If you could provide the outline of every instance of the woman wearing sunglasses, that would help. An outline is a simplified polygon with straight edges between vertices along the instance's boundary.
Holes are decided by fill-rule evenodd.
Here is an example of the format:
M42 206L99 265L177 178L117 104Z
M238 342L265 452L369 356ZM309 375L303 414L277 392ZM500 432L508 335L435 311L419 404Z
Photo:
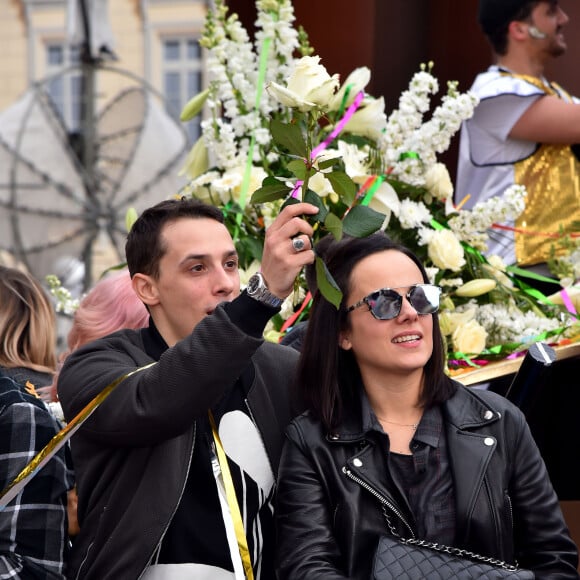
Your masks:
M578 552L570 537L546 469L521 411L496 393L466 388L446 376L444 349L437 314L441 289L431 284L418 257L380 232L365 238L346 238L325 248L323 260L344 296L339 310L316 292L297 374L298 391L308 410L290 424L280 466L277 497L278 579L371 579L373 558L380 536L391 533L459 547L535 571L536 578L577 578Z

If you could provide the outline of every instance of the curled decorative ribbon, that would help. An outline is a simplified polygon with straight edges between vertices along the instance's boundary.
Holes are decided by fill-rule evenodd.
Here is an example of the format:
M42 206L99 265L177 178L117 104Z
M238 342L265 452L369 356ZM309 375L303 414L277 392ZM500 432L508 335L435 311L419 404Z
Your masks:
M0 494L0 512L11 501L15 498L34 475L57 453L98 407L113 391L122 381L136 373L146 369L158 363L154 362L137 369L118 378L107 386L78 413L64 428L51 439L48 443L31 461L20 473L11 484L6 487Z
M285 321L280 330L281 335L296 322L302 313L312 300L312 295L310 291L308 291L299 309L295 312Z
M491 227L495 229L499 229L507 231L511 231L520 234L534 236L539 236L553 238L561 238L567 236L574 238L580 237L580 233L576 232L569 232L565 234L558 233L556 232L552 233L546 232L537 232L505 225L501 224L493 223Z
M576 318L578 318L578 314L570 297L567 291L563 288L560 292L560 295L562 299L563 303L568 311Z

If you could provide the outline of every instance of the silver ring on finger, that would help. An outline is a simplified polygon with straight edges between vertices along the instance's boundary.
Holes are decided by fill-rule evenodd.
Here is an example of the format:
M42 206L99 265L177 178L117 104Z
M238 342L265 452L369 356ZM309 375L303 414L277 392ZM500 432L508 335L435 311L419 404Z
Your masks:
M292 239L292 246L294 250L294 251L298 253L303 251L305 249L305 245L306 245L303 239L299 237L296 237Z

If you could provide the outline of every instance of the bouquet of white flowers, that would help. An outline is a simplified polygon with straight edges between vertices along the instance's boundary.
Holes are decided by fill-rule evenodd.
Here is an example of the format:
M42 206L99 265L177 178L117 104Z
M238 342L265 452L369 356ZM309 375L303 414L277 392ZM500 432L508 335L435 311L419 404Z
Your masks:
M471 94L458 92L457 82L448 82L446 93L427 119L433 97L440 89L431 63L422 65L400 98L398 109L386 115L383 97L376 98L364 91L372 74L366 66L356 69L341 83L338 75L329 74L311 48L304 30L294 28L294 11L290 0L255 0L258 11L256 38L252 41L235 14L229 14L222 0L215 0L215 10L209 13L201 42L208 52L209 85L206 91L193 97L181 115L185 121L205 110L201 137L192 149L185 170L190 180L179 195L190 195L221 207L240 252L243 282L259 267L264 231L283 205L305 199L321 208L314 220L317 238L330 232L339 238L344 234L363 236L381 229L413 250L423 261L433 282L444 288L439 321L448 345L449 370L525 351L531 343L542 339L553 343L563 338L580 339L580 330L572 302L549 300L520 279L494 255L486 257L488 228L495 222L515 219L524 208L525 188L514 184L503 197L486 201L467 211L453 205L453 188L447 169L436 157L447 149L463 121L471 116L478 99ZM309 295L303 280L266 335L274 341L301 317L307 317ZM328 281L319 280L319 289L331 302L338 303L341 297Z

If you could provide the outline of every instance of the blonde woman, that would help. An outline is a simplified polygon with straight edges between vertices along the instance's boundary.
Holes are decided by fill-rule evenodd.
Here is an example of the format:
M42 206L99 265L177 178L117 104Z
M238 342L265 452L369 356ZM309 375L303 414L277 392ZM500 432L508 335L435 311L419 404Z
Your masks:
M31 383L35 388L50 385L57 366L56 341L56 315L49 297L38 281L31 275L17 269L0 265L0 368L5 375L22 384Z
M55 314L47 294L33 277L19 270L0 266L0 490L6 489L58 432L61 426L29 385L35 386L50 384L56 365L56 327ZM39 578L64 579L66 554L68 549L67 492L75 484L65 448L61 448L38 472L12 500L0 508L0 578Z

